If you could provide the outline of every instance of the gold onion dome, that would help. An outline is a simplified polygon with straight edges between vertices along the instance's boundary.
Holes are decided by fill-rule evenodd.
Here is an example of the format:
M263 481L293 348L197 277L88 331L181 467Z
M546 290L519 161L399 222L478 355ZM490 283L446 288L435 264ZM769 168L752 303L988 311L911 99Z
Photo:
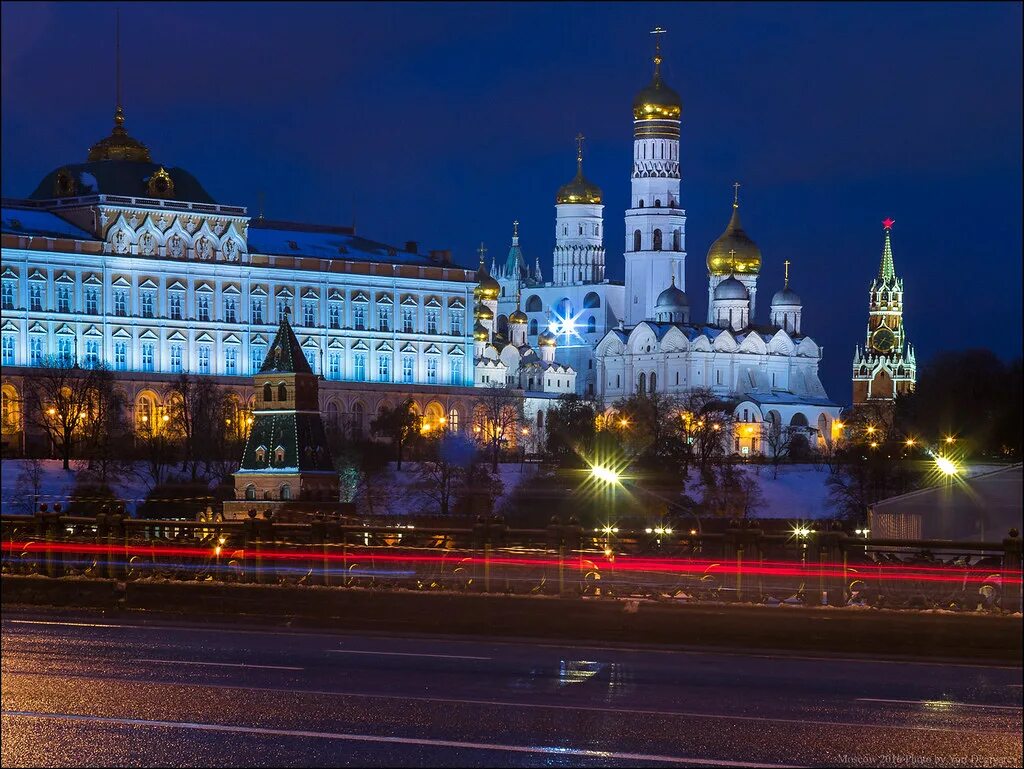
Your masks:
M678 94L663 82L660 72L660 65L662 61L659 44L656 49L654 59L654 73L651 83L636 94L633 104L634 120L680 120L681 112L681 100Z
M556 346L557 340L555 335L549 330L545 330L538 335L538 344L541 346Z
M517 324L524 325L528 323L528 317L522 310L518 308L514 311L513 311L509 317L509 323L515 325Z
M477 284L474 290L474 296L479 300L496 300L500 293L500 285L490 274L484 263L482 256L475 277Z
M488 337L488 332L486 327L479 322L474 324L473 335L474 340L479 341L486 341Z
M556 197L556 204L600 204L602 200L602 189L585 178L582 172L582 148L583 136L578 134L577 139L578 150L577 155L577 172L574 178L568 183L559 188Z
M493 312L485 305L481 304L477 304L474 309L474 317L479 320L493 320L494 316Z
M762 259L760 250L743 229L738 215L738 202L734 201L732 215L725 231L709 248L706 262L710 274L718 276L734 274L758 274L761 267Z
M118 105L115 112L114 125L111 134L94 144L89 151L87 161L92 162L106 160L117 160L141 162L152 162L149 150L144 144L128 135L124 127L124 113L122 107Z

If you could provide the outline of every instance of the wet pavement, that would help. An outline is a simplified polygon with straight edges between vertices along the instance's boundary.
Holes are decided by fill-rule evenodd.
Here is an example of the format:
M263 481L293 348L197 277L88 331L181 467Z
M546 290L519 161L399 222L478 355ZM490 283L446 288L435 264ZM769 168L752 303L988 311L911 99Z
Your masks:
M4 610L2 621L2 765L9 766L738 766L774 765L917 766L1022 765L1021 668L650 648L300 631L250 626L108 618L97 615Z

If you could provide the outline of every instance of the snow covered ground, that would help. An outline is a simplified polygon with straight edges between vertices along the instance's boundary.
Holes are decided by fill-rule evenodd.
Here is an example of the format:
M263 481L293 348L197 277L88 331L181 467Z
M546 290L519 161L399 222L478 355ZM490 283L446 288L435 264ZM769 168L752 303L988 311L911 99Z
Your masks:
M811 465L780 465L777 479L773 479L771 466L746 465L739 469L759 481L766 503L756 514L759 518L826 519L833 517L828 506L827 466L817 470ZM416 491L417 474L415 462L405 462L400 473L392 464L384 478L377 481L379 508L391 515L401 516L424 512L435 513L437 507ZM44 460L40 502L66 502L75 484L75 470L63 471L59 460ZM18 477L27 462L22 460L2 460L2 512L6 514L30 512L31 502L18 488ZM511 463L499 465L499 474L504 486L504 492L494 508L499 510L502 502L521 482L528 482L538 471L538 465ZM114 490L126 503L130 513L145 499L148 487L141 477L114 484ZM993 465L974 465L964 471L968 477L993 469ZM695 472L691 480L696 481Z

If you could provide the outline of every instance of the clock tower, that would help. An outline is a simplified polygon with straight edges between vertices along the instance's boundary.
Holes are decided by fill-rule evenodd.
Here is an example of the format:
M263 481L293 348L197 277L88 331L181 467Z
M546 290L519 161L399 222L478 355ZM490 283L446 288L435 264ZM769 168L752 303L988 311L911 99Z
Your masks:
M912 391L916 380L916 359L912 346L907 343L903 321L903 281L896 276L891 245L891 231L894 220L888 218L883 221L884 243L880 270L870 288L869 317L864 348L856 347L853 363L853 406L868 404L891 404L897 396Z

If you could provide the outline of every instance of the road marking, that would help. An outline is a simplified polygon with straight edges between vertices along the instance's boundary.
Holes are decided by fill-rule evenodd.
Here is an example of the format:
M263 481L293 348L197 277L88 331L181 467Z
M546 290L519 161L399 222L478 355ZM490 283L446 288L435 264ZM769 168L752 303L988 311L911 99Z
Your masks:
M774 650L770 653L739 650L687 648L672 649L612 646L576 646L569 641L560 644L535 642L529 638L510 640L482 637L472 637L388 634L369 632L346 637L364 638L383 637L397 640L426 639L448 643L511 646L522 648L541 647L568 651L583 650L645 654L670 654L696 656L741 657L781 661L839 662L912 666L956 667L991 670L1021 670L1021 665L1000 665L979 663L862 657L851 657L795 655L782 650ZM322 638L333 635L330 631L300 630L285 631L203 626L184 624L131 624L5 619L2 623L97 628L119 628L163 631L178 630L224 634L244 634L291 637L301 636Z
M227 683L175 681L159 681L73 673L40 673L33 671L7 670L3 671L6 676L22 675L28 677L59 678L64 681L75 678L108 683L125 682L155 686L192 687L285 694L377 699L429 703L435 703L529 709L543 709L616 714L620 715L674 717L789 724L804 726L846 727L860 729L888 729L902 731L923 731L928 732L1006 734L1006 729L958 729L941 726L919 726L788 718L723 714L689 711L676 711L546 703L522 702L461 698L453 698L308 689L300 689Z
M413 653L399 652L377 651L354 650L344 649L329 649L325 651L330 653L351 654L416 657L475 660L490 660L493 658L486 656L455 655L428 653Z
M905 704L924 705L938 707L963 707L988 709L1019 710L1023 709L1021 705L1001 705L977 704L937 700L911 700L895 699L873 698L857 698L856 701L861 702L872 702L894 704Z
M310 738L392 744L537 754L558 755L626 761L646 761L689 765L731 767L762 767L772 769L788 765L662 755L593 750L552 746L513 745L497 743L483 743L423 738L395 737L359 734L323 732L228 725L92 716L84 715L1 710L2 716L133 726L163 727L202 731Z
M304 667L266 665L196 661L174 660L166 659L135 658L131 662L181 665L189 665L238 668L264 669L277 670L302 671Z

